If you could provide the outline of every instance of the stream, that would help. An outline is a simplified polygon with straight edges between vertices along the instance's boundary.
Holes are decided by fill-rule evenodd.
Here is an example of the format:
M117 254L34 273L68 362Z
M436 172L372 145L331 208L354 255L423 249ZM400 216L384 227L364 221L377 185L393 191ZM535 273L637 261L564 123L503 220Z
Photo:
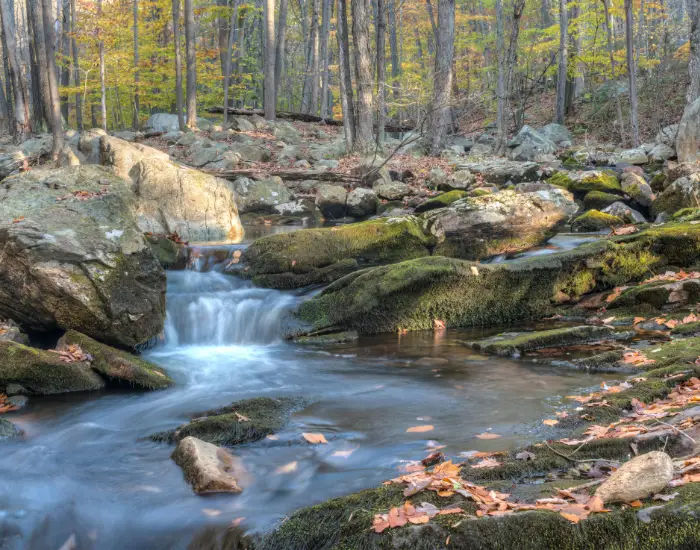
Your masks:
M33 398L26 409L6 415L27 433L25 439L2 443L0 458L0 549L58 549L73 536L79 549L185 549L196 534L208 526L235 523L250 532L265 532L298 508L369 487L396 476L402 464L425 457L435 445L444 445L443 452L457 459L462 451L507 449L536 438L543 433L541 419L563 405L563 396L597 384L607 376L476 354L462 342L499 331L454 330L365 337L356 342L322 348L298 346L281 338L289 313L305 296L261 288L218 271L205 261L194 262L190 270L168 272L167 319L163 341L144 356L166 368L177 383L172 389L149 393L111 391ZM258 396L301 396L307 404L295 413L276 440L267 439L233 448L249 472L250 484L240 495L195 496L170 456L174 447L147 439L150 434L179 426L197 412ZM570 241L564 236L534 254L579 245L580 235ZM329 444L311 446L301 438L301 432L322 432ZM407 434L409 426L433 425L433 431ZM483 441L474 436L488 430L503 437Z

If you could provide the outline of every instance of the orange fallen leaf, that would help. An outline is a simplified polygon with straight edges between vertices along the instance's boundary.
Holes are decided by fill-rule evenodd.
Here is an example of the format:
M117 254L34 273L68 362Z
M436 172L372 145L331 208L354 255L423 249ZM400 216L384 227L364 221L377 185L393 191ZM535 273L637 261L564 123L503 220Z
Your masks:
M314 444L324 444L328 442L323 434L319 433L302 433L303 438L309 443Z
M638 508L642 506L642 502L639 500L635 500L633 501L627 503L630 507Z
M421 433L431 431L435 428L433 425L419 425L421 426L416 426L410 427L406 429L406 433Z
M484 440L495 439L502 437L501 435L490 432L483 432L485 433L477 434L476 437Z
M559 423L559 421L555 419L545 419L544 421L543 419L543 424L547 425L548 426L553 426Z
M297 470L298 465L298 461L293 461L291 462L279 467L275 470L275 474L288 474L293 472Z

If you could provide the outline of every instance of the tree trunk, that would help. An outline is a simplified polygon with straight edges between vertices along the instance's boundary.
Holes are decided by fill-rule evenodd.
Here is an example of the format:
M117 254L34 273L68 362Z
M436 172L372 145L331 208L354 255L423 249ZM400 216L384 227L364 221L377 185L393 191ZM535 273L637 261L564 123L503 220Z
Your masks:
M31 86L30 95L33 116L32 125L32 131L44 131L45 127L48 122L49 114L45 112L46 104L43 100L40 84L42 77L39 67L40 63L36 45L36 41L34 37L36 32L32 12L32 7L35 3L26 2L26 7L27 45L30 69L29 73Z
M354 103L350 62L346 0L337 0L337 37L339 57L340 75L341 99L343 114L343 122L346 145L347 151L353 150L356 133Z
M436 46L433 97L429 118L430 125L429 129L430 149L431 154L438 154L443 147L448 128L451 123L451 94L453 73L455 19L455 0L438 0L438 31L436 35Z
M58 0L56 5L61 7L61 53L64 60L64 64L61 70L61 86L68 87L70 83L70 66L67 60L70 59L70 39L69 35L71 31L70 4L70 0ZM69 113L69 105L68 96L61 97L61 110L63 118L68 125Z
M185 30L186 54L186 125L191 129L196 129L197 125L196 84L196 60L195 37L195 27L193 5L193 0L184 0Z
M75 34L71 39L71 44L73 64L73 85L77 88L79 87L81 82L79 64L79 53ZM84 128L83 119L83 103L81 93L77 90L75 96L76 123L78 131L82 132ZM75 6L75 0L70 0L71 20L71 29L77 29L77 18Z
M689 69L690 82L686 97L689 104L700 96L700 0L688 0L688 8L690 23L689 35L690 53L688 71Z
M312 9L312 49L311 72L311 86L310 113L316 115L319 111L319 94L320 72L320 49L319 24L320 0L313 0Z
M224 95L224 125L228 122L229 93L232 67L232 60L233 46L235 38L235 27L237 23L239 6L239 0L234 0L233 10L230 14L226 49L225 53L223 89Z
M275 91L276 87L275 82L275 35L274 22L275 0L264 0L264 19L265 23L264 30L264 105L265 119L270 120L275 120L276 105L275 100L276 96Z
M397 35L396 16L396 0L388 0L388 15L389 37L389 42L392 66L392 82L393 96L395 101L398 101L400 88L399 81L401 70L399 55Z
M559 0L559 35L558 72L556 94L556 101L555 122L563 125L565 121L566 107L566 87L568 72L568 23L567 4L566 0Z
M9 0L0 0L0 18L2 25L5 52L8 59L10 76L12 81L13 99L13 109L12 131L15 141L19 143L26 140L30 132L30 122L27 86L21 72L21 65L15 37L15 29L12 9Z
M504 32L504 17L502 0L496 0L497 40L496 51L498 59L498 69L496 93L497 99L497 117L496 122L497 130L496 141L494 151L497 155L502 155L505 150L506 132L507 134L505 102L506 101L505 80L505 55Z
M133 111L132 126L134 130L138 130L139 126L139 113L140 109L139 92L140 77L139 68L139 24L138 20L139 8L138 0L133 0L133 44L134 82Z
M172 0L173 32L173 37L175 57L176 101L176 107L178 118L178 124L180 131L184 131L185 127L185 122L183 112L182 70L182 66L180 42L180 0Z
M625 0L624 4L625 10L625 25L626 47L626 54L629 83L630 111L630 123L632 138L632 142L635 147L639 145L638 110L638 102L636 76L636 67L634 55L633 19L632 0Z
M285 61L287 20L288 8L288 0L280 0L279 12L277 30L275 49L275 70L274 74L275 88L275 101L277 102Z
M104 41L100 38L98 46L99 50L99 67L100 79L101 101L102 130L107 131L107 119L106 96L105 71L104 50ZM98 0L98 6L97 11L98 19L102 14L102 0ZM98 28L98 34L102 34Z
M332 6L332 0L322 0L322 17L320 49L320 58L323 65L321 73L321 91L320 98L321 118L329 118L329 79L330 75L329 70L329 59L330 55L329 46L330 23Z
M377 56L376 60L377 70L377 104L376 108L377 112L377 143L380 147L384 141L385 137L386 97L386 56L385 52L386 22L386 9L385 0L377 0L377 11L376 34Z
M613 26L609 8L608 0L601 0L603 4L606 27L606 34L607 46L610 62L612 75L611 79L614 84L617 82L616 73L616 64L614 56ZM616 110L621 141L624 144L626 140L624 120L623 117L620 96L615 85L614 93L616 105Z
M372 78L369 37L369 0L351 0L354 55L357 96L356 129L354 148L357 152L364 153L370 152L373 148L372 83Z

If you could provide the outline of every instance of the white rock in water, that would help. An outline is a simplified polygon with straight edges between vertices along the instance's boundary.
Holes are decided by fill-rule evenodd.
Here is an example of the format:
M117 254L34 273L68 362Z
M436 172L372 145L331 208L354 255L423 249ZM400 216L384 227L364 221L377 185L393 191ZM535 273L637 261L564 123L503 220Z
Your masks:
M239 493L243 490L239 484L239 479L245 472L239 459L235 457L224 449L191 436L181 439L171 458L182 468L186 479L192 486L194 491L199 494L219 492Z
M596 491L595 496L600 497L604 503L617 502L630 502L648 497L662 490L673 479L673 464L669 455L663 452L655 451L636 457L624 464L609 477Z

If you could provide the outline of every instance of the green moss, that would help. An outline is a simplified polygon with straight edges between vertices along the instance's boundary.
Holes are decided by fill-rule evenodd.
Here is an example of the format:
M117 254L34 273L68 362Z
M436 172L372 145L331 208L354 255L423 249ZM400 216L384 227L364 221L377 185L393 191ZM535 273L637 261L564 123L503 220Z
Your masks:
M489 195L493 194L493 190L492 190L488 188L477 188L468 192L468 196L475 197L480 197Z
M595 209L593 210L589 210L583 214L575 218L572 223L572 229L575 231L597 231L618 226L624 225L625 221L617 216L601 212Z
M572 178L568 172L561 171L557 171L545 181L550 184L565 188L568 190L573 182Z
M452 190L429 199L418 205L415 210L418 213L447 206L469 194L465 191L461 190Z
M9 341L0 341L0 388L12 383L21 385L31 393L43 395L77 391L95 390L104 387L104 381L84 362L65 363L58 354L33 348Z
M586 194L584 198L584 207L587 209L602 209L616 202L622 200L620 196L616 194L595 190L597 191L591 191Z
M428 255L435 239L423 232L420 220L411 216L395 218L383 218L330 228L300 230L292 233L272 235L256 240L244 253L243 262L246 266L240 274L253 279L256 284L284 288L293 288L315 283L328 282L329 278L362 266L389 263Z
M693 335L700 334L700 321L696 321L676 326L676 327L671 330L671 334L680 336Z
M591 171L589 172L584 172L572 180L572 182L569 186L569 190L573 191L582 192L598 191L607 192L621 192L621 187L618 179L614 172L608 171Z
M700 208L683 208L674 213L670 218L674 221L685 222L696 221L700 220Z
M595 288L596 284L594 273L592 271L585 269L575 271L560 281L559 281L555 290L555 297L558 292L560 292L570 298L577 298L591 291Z
M91 368L112 382L142 389L151 390L161 389L169 387L173 382L162 368L141 359L134 355L100 343L87 336L75 331L70 330L59 340L58 349L70 345L79 345L84 352L89 353L92 357Z
M150 437L155 440L171 442L178 441L188 436L192 436L214 444L230 446L261 439L281 429L285 424L292 411L301 403L297 400L288 398L271 398L263 397L244 400L219 409L207 411L199 414L190 422L172 430L155 434Z
M650 181L650 186L654 192L662 192L666 183L667 177L663 172L656 172L652 177Z
M611 337L614 331L606 327L585 325L573 327L565 327L547 330L518 333L503 333L487 339L469 343L473 348L488 354L494 354L502 356L511 356L517 353L522 353L546 347L562 346L593 341Z
M598 280L608 286L618 286L630 281L634 281L654 274L654 269L664 264L664 257L641 247L629 246L631 247L620 247L605 253L602 258Z
M164 236L160 235L148 234L145 236L146 240L149 245L152 252L163 268L168 268L176 264L185 247L178 244Z

